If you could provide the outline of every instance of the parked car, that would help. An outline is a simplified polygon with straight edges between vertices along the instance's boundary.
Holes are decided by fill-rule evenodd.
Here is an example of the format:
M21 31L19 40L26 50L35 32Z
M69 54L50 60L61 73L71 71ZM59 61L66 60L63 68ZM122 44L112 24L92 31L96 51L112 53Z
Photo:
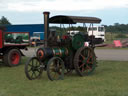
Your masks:
M38 46L43 45L43 42L39 39L33 39L30 41L30 45L33 46Z

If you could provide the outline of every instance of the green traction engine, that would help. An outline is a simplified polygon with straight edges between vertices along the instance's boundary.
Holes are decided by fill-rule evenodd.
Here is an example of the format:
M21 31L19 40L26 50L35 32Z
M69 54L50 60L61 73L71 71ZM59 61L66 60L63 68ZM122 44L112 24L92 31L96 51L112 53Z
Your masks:
M96 66L96 57L94 52L93 35L92 37L88 37L86 34L78 33L73 36L71 36L68 34L61 36L61 38L58 36L57 36L55 31L49 31L49 23L62 24L76 24L77 22L80 23L91 23L93 26L93 23L99 23L102 21L98 18L90 17L82 17L68 16L60 15L49 18L49 12L44 12L44 18L45 36L45 43L43 47L38 48L38 49L36 52L36 57L31 57L28 61L25 66L25 73L28 79L31 80L35 79L40 77L43 71L47 71L48 78L51 80L59 80L64 79L64 75L68 74L72 72L73 72L74 69L79 76L83 76L91 74L94 70ZM89 46L85 46L85 42L89 42Z

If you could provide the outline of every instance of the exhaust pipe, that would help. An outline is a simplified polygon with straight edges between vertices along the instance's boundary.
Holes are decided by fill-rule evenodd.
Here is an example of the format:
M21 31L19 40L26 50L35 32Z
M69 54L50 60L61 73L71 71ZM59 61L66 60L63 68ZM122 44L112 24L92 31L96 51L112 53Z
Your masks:
M50 12L43 12L44 16L44 47L48 47L48 42L49 30L49 16Z

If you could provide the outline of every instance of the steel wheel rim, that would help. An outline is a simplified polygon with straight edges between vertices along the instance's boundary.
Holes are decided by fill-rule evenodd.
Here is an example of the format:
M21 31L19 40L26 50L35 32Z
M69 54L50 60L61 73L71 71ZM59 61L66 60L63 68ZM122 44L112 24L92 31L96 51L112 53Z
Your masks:
M53 81L54 80L58 80L63 79L64 73L64 64L62 60L58 57L53 57L53 58L49 60L47 68L47 71L49 79Z
M28 79L32 80L37 78L40 77L40 76L42 72L41 64L39 60L37 59L39 58L33 57L31 58L30 59L26 65L25 67L25 71L26 75L28 78Z
M75 68L77 72L80 76L89 75L94 71L96 63L96 60L95 55L92 49L87 47L83 48L85 47L81 48L80 49L76 56L75 55L75 59L76 59L78 60L74 60L75 66Z
M80 56L82 57L83 61L81 65L80 63L79 69L81 66L81 72L84 72L84 70L87 75L93 70L94 66L93 65L93 57L91 52L90 51L90 50L87 51L86 49L85 53L89 54L88 55L84 54L84 55L81 54ZM81 55L82 55L83 56L81 56Z

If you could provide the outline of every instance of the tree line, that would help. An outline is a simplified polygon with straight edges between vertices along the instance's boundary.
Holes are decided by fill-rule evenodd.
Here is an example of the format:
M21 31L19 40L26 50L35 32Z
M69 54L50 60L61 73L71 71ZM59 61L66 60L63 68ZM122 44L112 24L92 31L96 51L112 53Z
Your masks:
M107 26L108 25L104 25L106 30L106 32L117 33L121 33L124 34L122 33L126 34L127 33L128 35L128 24L123 24L115 23L115 24Z

